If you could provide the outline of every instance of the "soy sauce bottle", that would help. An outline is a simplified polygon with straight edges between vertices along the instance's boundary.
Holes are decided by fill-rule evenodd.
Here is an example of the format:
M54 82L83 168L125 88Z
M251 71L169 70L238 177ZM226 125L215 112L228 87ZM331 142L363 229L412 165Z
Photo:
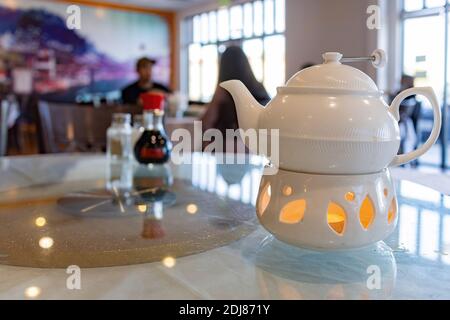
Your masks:
M162 164L167 162L170 159L171 143L167 136L163 125L164 107L164 95L155 93L145 93L140 95L143 105L143 114L144 130L141 136L136 143L134 149L135 159L142 164Z

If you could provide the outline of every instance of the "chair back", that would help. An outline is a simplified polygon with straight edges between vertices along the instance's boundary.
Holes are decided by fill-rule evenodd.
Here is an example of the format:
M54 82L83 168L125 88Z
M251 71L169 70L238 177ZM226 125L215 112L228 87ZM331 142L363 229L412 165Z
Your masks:
M134 114L142 112L138 107L128 107L124 106L112 107L104 107L96 108L71 104L56 104L44 102L40 102L38 106L39 119L40 123L40 134L42 138L44 151L46 153L71 152L105 152L107 143L106 132L111 123L113 113L121 112Z

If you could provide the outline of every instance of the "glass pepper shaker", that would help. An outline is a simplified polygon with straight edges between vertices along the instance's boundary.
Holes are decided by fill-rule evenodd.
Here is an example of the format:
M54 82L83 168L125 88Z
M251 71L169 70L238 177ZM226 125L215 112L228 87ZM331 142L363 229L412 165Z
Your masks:
M132 157L132 128L130 123L131 121L131 115L123 113L117 113L113 114L113 118L112 125L108 128L107 133L107 156L109 161L117 161L130 160Z

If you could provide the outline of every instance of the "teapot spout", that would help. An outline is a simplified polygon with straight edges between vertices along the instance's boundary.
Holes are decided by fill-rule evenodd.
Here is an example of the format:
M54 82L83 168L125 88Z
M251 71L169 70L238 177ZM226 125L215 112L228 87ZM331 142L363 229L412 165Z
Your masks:
M264 110L264 107L260 104L257 101L252 95L242 82L238 80L230 80L230 81L221 82L220 86L229 92L232 96L236 106L239 127L245 131L249 129L257 129L259 120L260 113Z

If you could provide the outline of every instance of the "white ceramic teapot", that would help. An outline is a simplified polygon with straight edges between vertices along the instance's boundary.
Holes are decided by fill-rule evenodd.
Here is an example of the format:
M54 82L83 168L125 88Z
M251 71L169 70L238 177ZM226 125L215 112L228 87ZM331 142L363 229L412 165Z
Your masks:
M430 149L438 137L441 126L441 113L437 98L432 88L428 87L408 89L399 94L394 100L391 106L387 105L373 80L369 76L357 69L341 63L342 53L330 52L323 55L324 63L303 70L294 75L284 87L279 87L277 96L265 107L261 106L251 95L245 86L239 80L232 80L219 84L230 92L236 105L240 129L267 129L270 136L270 129L279 129L279 167L285 170L308 173L333 174L365 174L379 172L385 167L403 164L417 158ZM429 138L421 147L407 154L397 155L400 143L399 126L399 107L402 100L411 95L424 95L432 104L434 115L434 125Z

